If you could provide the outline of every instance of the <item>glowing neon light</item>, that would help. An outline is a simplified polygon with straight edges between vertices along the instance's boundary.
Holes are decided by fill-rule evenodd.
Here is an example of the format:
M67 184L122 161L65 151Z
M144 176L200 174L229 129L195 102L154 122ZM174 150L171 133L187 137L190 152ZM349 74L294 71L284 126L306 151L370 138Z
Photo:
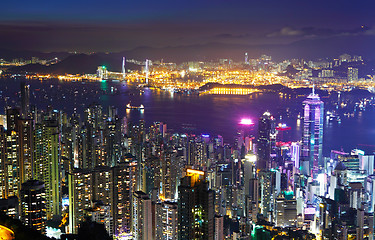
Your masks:
M254 124L252 120L251 119L247 119L243 118L245 119L241 119L240 124L243 125L253 125Z
M304 210L304 214L309 215L315 214L316 213L316 209L314 208L305 208Z

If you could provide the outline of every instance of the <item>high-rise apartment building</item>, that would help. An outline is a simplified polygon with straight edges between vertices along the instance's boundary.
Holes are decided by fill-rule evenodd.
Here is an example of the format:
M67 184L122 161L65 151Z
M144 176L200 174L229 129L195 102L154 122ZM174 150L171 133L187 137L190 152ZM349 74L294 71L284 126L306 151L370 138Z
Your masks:
M68 177L69 181L69 229L70 233L77 233L78 227L79 222L84 220L84 209L88 209L92 206L93 198L93 188L92 184L93 180L93 175L91 170L74 169L74 170L70 172Z
M186 176L181 179L181 184L178 189L179 191L178 207L179 235L179 239L205 239L214 240L214 191L208 189L208 183L205 178L206 172L192 169L186 169Z
M133 239L138 240L146 240L153 239L152 215L151 204L151 200L148 195L141 191L137 191L133 193L132 208L132 227Z
M61 215L61 202L60 179L60 135L57 120L45 120L41 123L36 124L34 134L35 138L34 165L35 179L42 181L45 183L46 199L47 219L51 219L55 215Z
M33 153L34 147L33 149L34 144L33 125L33 120L29 119L18 119L17 129L19 146L19 158L20 178L20 182L22 183L33 178Z
M155 216L156 220L156 224L155 228L156 232L156 239L167 240L177 240L178 238L178 205L176 202L172 202L164 201L166 202L161 202L156 204L156 212Z
M43 182L36 180L29 180L22 184L20 196L21 200L20 202L21 206L21 220L27 225L39 231L44 232L47 218L46 219L45 192L45 187Z

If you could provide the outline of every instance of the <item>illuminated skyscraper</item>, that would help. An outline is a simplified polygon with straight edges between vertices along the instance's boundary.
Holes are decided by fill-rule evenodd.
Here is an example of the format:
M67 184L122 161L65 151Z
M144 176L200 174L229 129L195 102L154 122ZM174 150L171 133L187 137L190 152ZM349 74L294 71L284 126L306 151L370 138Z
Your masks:
M89 209L92 205L93 199L92 194L93 196L93 186L92 188L93 175L90 170L74 169L69 175L69 229L70 233L77 233L78 227L78 223L84 220L84 209Z
M17 108L12 109L7 109L7 130L1 132L0 147L1 147L0 154L1 160L0 164L1 166L0 175L3 175L0 185L1 191L0 195L4 198L15 196L19 197L19 191L22 183L32 178L33 148L33 124L32 120L21 119L20 112Z
M203 239L214 240L214 191L208 189L208 183L205 179L205 172L192 169L186 169L186 176L181 179L181 184L178 189L179 191L178 209L179 235L179 239Z
M161 183L160 196L165 199L173 199L174 197L175 192L172 192L172 186L171 186L175 181L172 182L171 173L171 165L173 161L175 158L175 154L172 152L169 152L169 151L165 153L161 162Z
M294 142L293 142L290 147L291 157L292 162L294 162L294 166L297 168L301 167L300 166L300 145L298 143Z
M319 168L319 164L322 164L323 130L324 108L324 103L321 101L319 96L315 93L313 88L313 91L303 103L304 115L303 137L302 150L302 168L301 172L305 175L309 175L318 173Z
M131 213L132 183L132 179L134 174L132 170L134 167L131 162L127 161L123 161L113 168L114 186L112 204L113 217L114 225L114 231L116 235L130 232L131 222Z
M244 183L245 195L248 196L250 196L254 201L257 200L253 198L254 194L253 183L254 179L256 179L256 162L257 158L256 155L252 154L247 154L243 163L244 169Z
M35 229L43 232L45 227L46 221L46 217L45 194L45 190L44 183L40 181L36 180L30 180L22 184L21 191L21 220L27 225Z
M358 68L356 68L348 67L347 75L347 79L349 82L352 81L358 81Z
M19 136L17 132L17 126L20 114L18 109L7 109L7 123L6 146L5 166L6 182L6 197L15 196L19 197L19 191L21 186L20 177L19 151Z
M145 83L148 84L149 82L149 68L151 61L151 60L146 59L145 64L145 68L144 70L146 74L146 78Z
M96 167L93 171L93 199L98 201L102 201L105 205L111 205L111 203L113 199L113 172L111 168L107 166L102 166L104 167Z
M271 137L276 133L275 126L275 121L273 117L269 112L265 112L259 120L259 125L258 127L259 131L257 147L258 160L257 164L257 168L261 170L267 170L270 168L271 164L271 156L270 158L272 145L271 142Z
M274 205L275 200L274 198L276 193L275 192L275 188L274 184L275 180L275 172L271 171L260 171L258 175L259 182L260 200L260 205L259 209L263 216L267 218L271 221L271 217Z
M21 115L24 119L28 118L28 116L30 112L30 86L28 85L24 82L22 82L21 85Z
M123 57L122 64L122 72L124 80L126 76L126 68L125 70L126 61L125 57Z
M0 199L5 199L7 196L7 185L6 180L7 182L6 174L7 176L6 165L6 135L5 128L2 126L0 126Z
M173 202L161 202L156 204L156 215L155 213L156 219L156 239L171 240L177 240L178 238L178 207L177 203Z
M35 178L45 183L46 198L47 220L51 219L55 215L60 215L61 211L60 171L60 133L59 133L57 121L53 120L46 120L40 124L36 124L35 131L35 147L34 156L35 162L34 166Z
M17 126L17 131L19 143L19 158L20 178L20 182L22 183L33 178L33 145L34 141L33 128L33 121L30 119L19 119Z
M153 239L152 234L153 230L152 223L152 219L151 200L148 195L140 191L138 191L133 193L132 210L132 227L133 239L138 240L144 240Z
M244 193L246 201L246 217L255 221L258 212L259 196L259 189L257 176L256 171L257 171L256 164L257 157L253 154L247 154L243 163L244 169L243 176L244 174Z

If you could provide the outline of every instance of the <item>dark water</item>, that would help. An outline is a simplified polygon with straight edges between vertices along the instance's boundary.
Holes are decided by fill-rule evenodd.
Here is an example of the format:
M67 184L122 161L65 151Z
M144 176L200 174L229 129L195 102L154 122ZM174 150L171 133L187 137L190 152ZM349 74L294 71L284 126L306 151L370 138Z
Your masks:
M284 141L300 141L302 134L301 129L303 122L297 119L298 114L302 113L302 102L306 97L282 96L277 93L267 93L248 96L208 95L199 96L195 95L172 94L166 91L144 89L143 93L138 89L119 82L62 82L55 80L40 81L36 80L26 80L31 90L31 103L43 109L50 105L56 109L71 113L75 111L81 113L90 104L95 102L101 104L105 109L109 106L115 106L120 116L127 116L130 121L135 122L142 118L146 121L147 127L156 121L167 123L168 129L172 129L177 132L185 132L202 133L214 135L222 135L226 143L232 143L238 129L244 128L238 124L241 118L250 118L256 121L267 109L277 118L277 122L285 123L293 128L289 132L283 133ZM346 93L340 95L340 99L336 93L322 99L325 103L325 110L335 110L341 117L341 123L334 121L326 121L324 125L324 155L328 156L331 149L349 151L354 148L360 148L371 154L375 149L375 110L372 106L362 110L354 111L355 102L364 97ZM0 79L1 100L0 104L1 110L7 105L14 106L19 105L20 98L19 87L22 79ZM138 106L142 103L145 107L144 112L137 110L126 111L126 105L131 101L131 105ZM346 107L336 109L337 102L347 104ZM354 113L354 117L345 117L343 113ZM252 133L256 136L257 124L253 128Z

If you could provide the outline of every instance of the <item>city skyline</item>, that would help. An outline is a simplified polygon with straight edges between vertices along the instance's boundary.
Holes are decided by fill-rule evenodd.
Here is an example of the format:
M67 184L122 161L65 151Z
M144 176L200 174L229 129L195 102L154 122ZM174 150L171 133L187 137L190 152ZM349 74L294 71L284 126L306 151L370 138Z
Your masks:
M97 0L33 1L20 0L3 2L0 9L0 238L6 240L191 240L285 240L289 239L320 240L375 240L375 60L375 2L275 0L255 1L238 0L232 1L150 1Z
M332 109L329 98L325 107L314 90L296 102L300 113L304 113L303 131L291 142L285 141L291 128L280 123L281 118L271 115L274 110L261 113L258 126L253 127L255 121L247 118L237 119L237 133L233 132L234 143L215 135L201 134L196 130L189 133L169 129L166 122L147 122L142 118L138 121L127 115L119 115L118 109L112 106L105 108L99 104L89 104L88 108L68 114L51 106L40 109L30 97L42 92L34 90L33 81L20 80L18 101L7 108L0 134L0 146L7 146L7 151L0 154L5 172L1 172L0 187L6 214L17 218L19 213L21 221L49 236L59 236L63 232L71 234L79 232L80 226L88 219L99 224L110 237L124 239L162 239L164 230L168 239L184 239L202 235L206 239L222 239L235 236L247 239L254 235L284 235L284 227L294 228L293 234L308 237L333 234L345 237L353 233L330 232L326 225L334 221L335 213L325 210L319 214L317 208L329 208L336 199L337 194L356 195L348 186L367 176L363 186L366 193L362 198L373 201L371 189L374 158L372 152L355 149L350 153L332 149L329 157L322 153L322 125L342 124L336 119L328 119L323 116L332 117L325 108ZM358 211L356 218L367 217L356 225L370 228L356 234L371 234L370 214L373 210L362 207L358 202L353 200L349 205ZM143 109L127 107L131 111L142 116L152 109L146 103ZM306 155L305 139L317 145L307 146L311 151ZM85 94L86 89L75 90L74 94ZM309 232L297 230L302 226L309 227ZM15 200L19 197L22 207L18 208ZM301 222L300 212L304 212L305 223ZM359 117L365 111L355 108ZM51 80L47 80L47 87L52 89ZM134 88L138 92L147 91L147 87L142 89ZM107 80L90 84L106 84ZM297 124L301 119L293 114ZM238 231L232 224L237 225L243 230ZM366 107L371 114L372 104ZM304 171L306 161L309 172ZM70 89L68 85L61 85L60 87ZM320 214L327 215L322 221ZM26 157L31 150L31 159ZM77 86L82 82L71 82ZM346 227L340 223L337 228ZM337 97L343 100L345 95ZM119 86L123 83L113 82Z

